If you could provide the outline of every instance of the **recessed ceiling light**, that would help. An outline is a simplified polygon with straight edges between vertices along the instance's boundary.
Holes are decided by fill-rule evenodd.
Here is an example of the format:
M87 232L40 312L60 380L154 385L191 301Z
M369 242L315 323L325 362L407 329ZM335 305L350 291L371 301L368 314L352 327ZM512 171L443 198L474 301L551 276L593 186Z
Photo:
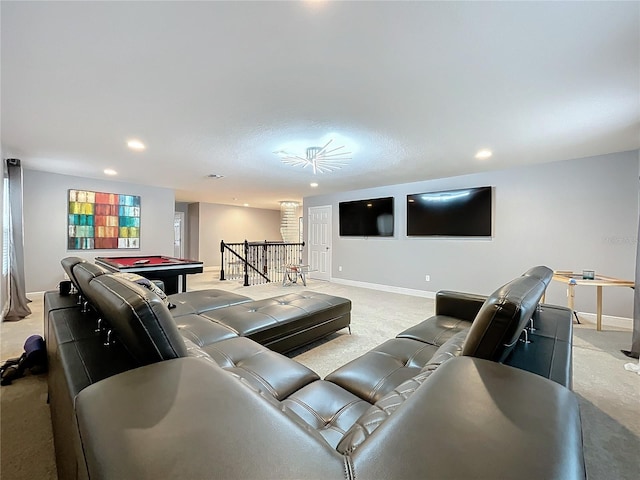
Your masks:
M475 155L475 158L481 160L490 158L492 155L492 154L491 150L485 149L481 149L483 150L479 150Z
M310 187L314 188L318 187L318 183L314 182L312 183L310 183Z
M111 169L105 169L104 172L107 175L117 175L117 172L115 170Z
M243 206L245 207L249 207L249 204L248 203L244 203Z
M127 141L127 145L130 149L138 151L146 150L146 146L141 141L136 139L132 139L132 140Z

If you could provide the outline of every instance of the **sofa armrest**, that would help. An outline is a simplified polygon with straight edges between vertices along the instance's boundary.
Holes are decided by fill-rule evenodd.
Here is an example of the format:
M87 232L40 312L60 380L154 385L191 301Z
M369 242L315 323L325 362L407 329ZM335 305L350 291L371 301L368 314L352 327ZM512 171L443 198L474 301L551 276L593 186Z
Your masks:
M435 306L435 314L438 315L448 316L472 322L488 297L482 295L453 291L441 290L436 293Z
M76 397L75 410L81 442L79 455L88 479L193 479L216 478L232 479L273 478L346 478L344 459L322 439L311 434L238 378L202 358L180 358L156 363L114 376L87 387Z
M490 361L459 356L448 361L435 371L352 455L353 478L407 478L462 479L468 478L538 480L581 480L586 479L579 407L575 396L570 390L537 375Z

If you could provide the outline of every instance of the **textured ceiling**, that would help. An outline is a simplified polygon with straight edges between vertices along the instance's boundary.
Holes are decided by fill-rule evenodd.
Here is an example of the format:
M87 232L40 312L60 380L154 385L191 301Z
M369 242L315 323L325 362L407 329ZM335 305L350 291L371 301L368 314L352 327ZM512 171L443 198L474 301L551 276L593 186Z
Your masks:
M1 127L3 150L21 158L27 168L103 179L105 167L119 171L116 180L173 188L179 201L200 201L277 208L281 200L300 200L303 196L436 178L510 166L567 159L634 149L640 147L640 4L636 2L1 2ZM311 170L282 164L273 151L314 146L332 137L353 151L352 160L338 172L314 176ZM126 139L139 137L148 147L140 154L126 149ZM495 156L482 162L473 157L479 148L491 148ZM213 173L225 176L221 179L206 178Z

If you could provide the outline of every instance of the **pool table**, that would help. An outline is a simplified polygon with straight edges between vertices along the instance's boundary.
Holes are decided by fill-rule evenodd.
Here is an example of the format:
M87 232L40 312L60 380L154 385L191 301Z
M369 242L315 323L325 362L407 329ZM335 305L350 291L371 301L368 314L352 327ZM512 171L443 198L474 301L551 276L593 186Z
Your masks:
M95 263L112 272L126 272L135 273L145 277L151 280L163 280L165 287L165 292L168 294L178 293L178 277L182 277L181 288L184 293L187 289L187 283L186 279L188 274L203 273L203 262L199 261L156 255L146 256L108 257L95 257Z

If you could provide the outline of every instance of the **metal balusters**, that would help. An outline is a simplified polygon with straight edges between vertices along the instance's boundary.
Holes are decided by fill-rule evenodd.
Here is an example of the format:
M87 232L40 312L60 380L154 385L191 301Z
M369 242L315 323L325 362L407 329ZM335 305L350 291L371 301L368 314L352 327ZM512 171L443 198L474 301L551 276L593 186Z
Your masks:
M300 264L302 260L302 254L305 243L289 243L264 241L260 242L250 242L246 240L242 243L226 243L221 240L221 269L220 280L238 280L242 279L245 286L269 282L281 282L285 274L283 266L291 264Z

